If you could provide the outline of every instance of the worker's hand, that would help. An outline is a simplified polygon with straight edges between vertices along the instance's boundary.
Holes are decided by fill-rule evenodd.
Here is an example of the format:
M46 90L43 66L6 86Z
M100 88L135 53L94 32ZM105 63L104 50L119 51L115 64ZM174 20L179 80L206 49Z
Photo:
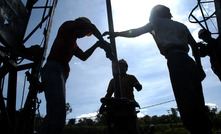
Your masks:
M117 36L116 32L105 32L101 35L103 36L110 35L106 38L110 39L110 37L116 38L115 37Z
M138 82L134 84L134 87L138 90L136 91L141 91L142 89L142 85Z
M97 41L94 45L94 46L99 47L101 46L101 41Z
M104 41L99 41L99 47L105 50L110 49L110 43L107 43L109 42L102 40Z
M115 56L112 50L110 43L109 43L106 41L99 41L99 47L103 49L104 49L104 50L106 53L106 57L110 59L111 60L113 60Z
M196 43L198 47L205 47L205 44L201 43L203 42L199 42L197 43Z

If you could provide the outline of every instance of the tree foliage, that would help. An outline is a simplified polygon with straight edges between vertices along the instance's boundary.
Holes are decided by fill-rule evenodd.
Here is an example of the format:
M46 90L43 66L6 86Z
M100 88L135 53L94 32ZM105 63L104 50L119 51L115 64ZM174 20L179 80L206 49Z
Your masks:
M71 108L69 103L66 103L66 115L72 112L72 108Z
M152 116L146 115L143 117L138 119L139 128L140 134L146 134L151 124L154 124L156 128L156 133L154 134L165 134L169 133L173 134L189 134L189 133L185 128L182 123L182 121L180 121L179 112L177 108L172 108L169 110L167 110L169 114L165 115L158 116L156 115ZM63 130L62 134L70 134L74 132L76 134L85 134L91 132L90 134L95 133L93 134L103 133L107 133L107 123L105 117L101 114L98 113L94 119L86 118L82 118L78 120L74 118L70 119L69 120L67 124ZM216 107L211 109L208 107L206 107L207 112L212 122L214 127L213 131L216 132L221 131L221 111L218 112L218 108ZM68 113L72 112L72 108L71 108L69 103L67 103L66 108L68 109L66 109ZM42 117L38 117L36 121L36 126L37 124L40 129L39 125L42 120ZM176 127L175 128L172 133L171 132L171 131L174 127Z
M76 119L72 118L68 121L68 125L71 126L75 125L76 121Z
M84 118L79 120L77 125L80 126L94 126L95 124L95 123L92 119Z

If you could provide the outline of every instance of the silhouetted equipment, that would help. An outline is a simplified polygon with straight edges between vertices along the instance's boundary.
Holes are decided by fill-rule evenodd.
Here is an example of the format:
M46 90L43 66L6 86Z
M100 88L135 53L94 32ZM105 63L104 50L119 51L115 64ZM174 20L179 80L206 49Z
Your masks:
M54 13L57 2L57 0L50 0L53 2L49 3L49 0L45 0L46 4L40 7L34 7L34 6L38 0L27 0L25 7L21 0L0 0L0 81L1 93L0 98L1 122L0 127L1 133L6 134L30 134L34 133L34 127L35 117L37 99L37 93L42 92L41 84L39 81L40 71L43 62L45 58L49 37ZM28 80L30 84L28 95L24 106L21 111L21 116L18 118L16 118L16 105L17 83L17 71L27 70L28 69L32 69L30 74L28 70L26 73ZM31 13L33 8L42 9L44 10L41 21L40 19L39 24L25 37L27 27ZM42 42L43 46L34 45L28 48L24 47L26 42L44 23L46 25L42 36L43 40ZM4 80L8 73L8 89L4 89L7 90L7 99L3 95ZM21 64L23 60L29 60L23 64ZM30 61L30 63L27 62Z
M122 97L120 80L119 66L117 56L117 54L115 42L115 37L114 39L111 35L110 37L110 42L113 52L115 56L113 60L112 61L112 70L114 79L115 93L114 91L115 97L116 98L120 98ZM107 10L108 19L109 29L110 32L114 32L113 20L112 15L111 3L110 0L106 0Z
M215 8L216 12L215 10L217 20L218 32L220 36L221 32L221 1L219 0L214 0L215 6Z
M196 6L194 7L189 15L188 20L189 18L189 22L194 23L198 23L202 28L207 30L209 31L213 34L219 34L220 36L221 30L221 1L219 0L209 1L201 0L197 0L198 2ZM207 23L209 19L212 19L213 18L217 20L218 33L216 32L211 31L209 28ZM213 13L209 15L203 6L203 4L214 4L214 9L215 9ZM202 20L198 20L193 14L193 12L198 8L199 8L201 12L201 14ZM191 17L195 20L196 21L194 21L190 19ZM204 15L206 14L207 16ZM212 25L214 25L213 23Z
M104 41L102 45L100 46L103 50L104 48L104 50L106 53L106 57L110 59L112 61L116 59L114 58L116 58L112 48L110 44L108 42Z
M114 56L112 59L112 69L114 80L114 94L115 98L101 98L101 101L102 105L100 109L100 114L104 115L107 122L108 130L108 134L139 134L139 132L137 124L137 112L139 112L140 111L136 111L135 107L139 107L138 103L137 102L122 98L121 89L120 76L118 59L117 58L117 54L115 42L115 37L114 39L111 35L110 38L110 42L112 50L114 54ZM111 4L110 0L106 0L108 18L109 30L110 32L114 32L113 22L112 15Z
M137 113L140 111L136 111L135 107L139 107L139 105L137 102L126 99L106 98L102 98L101 101L104 105L103 110L102 108L100 112L105 116L107 122L108 130L108 134L139 134L139 132L137 120Z
M189 17L188 18L191 23L198 23L202 28L203 29L204 29L211 32L211 34L218 34L218 37L221 33L221 2L220 0L208 1L198 0L198 2L197 4L193 9L189 15ZM218 29L215 28L218 32L211 31L208 25L208 20L210 19L216 19L217 23L217 27ZM214 4L214 9L215 9L213 13L212 14L208 16L207 10L206 12L203 6L203 4L210 4L208 3L213 4ZM202 20L198 20L193 14L193 12L199 7L203 19ZM221 67L218 65L220 65L216 55L215 49L213 45L211 45L211 46L213 50L213 54L215 55L216 61L216 65L219 71L219 72L221 76ZM207 43L209 44L213 44L212 39ZM190 20L191 16L195 21ZM204 15L207 13L207 16ZM212 24L210 25L214 25L216 24ZM220 45L221 47L221 43L220 41Z

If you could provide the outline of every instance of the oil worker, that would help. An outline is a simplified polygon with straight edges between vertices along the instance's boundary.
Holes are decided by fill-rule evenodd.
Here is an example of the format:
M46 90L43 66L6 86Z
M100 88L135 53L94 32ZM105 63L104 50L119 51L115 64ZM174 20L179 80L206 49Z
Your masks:
M153 124L149 126L149 130L148 130L147 134L154 134L155 128L155 126Z
M131 75L126 73L128 69L128 65L126 61L123 59L122 59L118 61L119 63L120 75L120 79L121 83L120 81L121 87L122 97L130 100L135 101L134 94L133 95L134 88L133 90L134 86L137 90L137 91L141 91L142 87L142 86L134 75ZM109 84L107 91L107 95L106 93L105 98L111 98L111 97L114 92L114 79L111 79L109 83Z
M209 56L210 58L211 67L213 71L218 77L221 82L221 55L220 40L220 36L216 39L212 38L211 36L211 32L208 31L204 29L201 29L198 33L198 37L203 40L203 41L207 43L208 44L198 43L200 51L200 56L202 57Z
M172 16L169 8L163 5L156 5L151 11L149 19L149 23L142 27L125 31L119 32L105 32L102 36L109 35L115 37L121 36L122 37L135 37L147 33L151 33L159 49L161 54L167 59L167 65L169 70L170 78L173 89L174 94L178 107L184 126L193 134L212 134L212 126L207 114L205 110L205 104L204 99L201 82L205 78L205 74L202 68L198 50L196 43L190 32L187 27L183 24L172 20ZM195 61L190 57L188 55L189 48L188 43L191 47Z
M58 30L57 35L54 41L46 63L43 68L41 72L41 76L43 88L45 93L46 103L46 109L47 113L44 119L41 131L41 134L60 134L65 124L66 118L66 89L65 85L70 71L69 63L73 56L73 55L80 59L80 60L84 61L88 59L103 40L103 38L101 34L94 24L86 17L81 17L74 20L67 21L62 24ZM76 42L78 38L82 38L86 36L90 36L93 34L99 41L97 42L87 50L84 53L81 49Z

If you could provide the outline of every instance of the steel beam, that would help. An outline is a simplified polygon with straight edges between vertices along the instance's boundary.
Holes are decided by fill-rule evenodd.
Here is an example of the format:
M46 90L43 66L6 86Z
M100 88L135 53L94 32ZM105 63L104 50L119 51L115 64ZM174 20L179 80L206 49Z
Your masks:
M15 124L16 120L15 119L16 105L16 101L17 85L17 71L15 69L11 69L13 70L10 70L9 74L8 85L7 102L7 108L9 119L12 127L13 133L15 129Z

